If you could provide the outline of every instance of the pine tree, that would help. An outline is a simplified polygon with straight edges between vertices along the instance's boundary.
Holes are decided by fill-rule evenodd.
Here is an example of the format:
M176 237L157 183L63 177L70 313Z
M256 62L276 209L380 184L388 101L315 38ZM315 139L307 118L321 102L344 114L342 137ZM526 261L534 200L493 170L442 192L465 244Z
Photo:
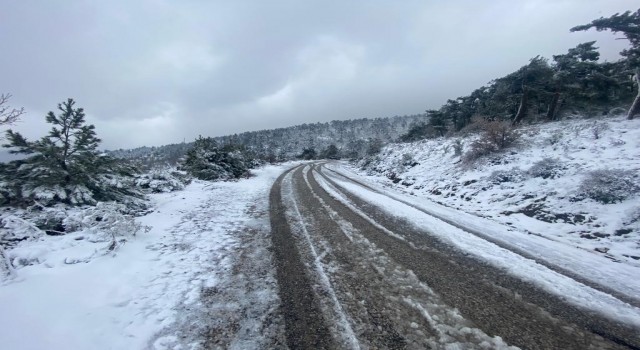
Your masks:
M631 46L620 53L625 58L628 68L633 74L637 89L638 89L636 97L629 110L627 115L628 119L632 119L636 115L640 114L640 9L634 12L628 11L621 14L617 13L607 18L602 17L593 21L588 24L577 26L571 29L572 32L579 31L583 31L594 28L598 31L610 30L614 33L621 33L629 41Z
M332 159L337 160L335 159L340 159L339 150L335 144L331 144L321 152L321 158L328 159Z
M39 163L46 166L48 170L42 180L67 186L84 182L85 178L95 171L96 159L97 155L96 150L101 140L96 137L94 125L85 125L85 114L82 108L74 109L75 101L70 98L65 102L58 104L60 114L56 116L52 110L46 115L46 122L54 125L48 135L37 141L29 142L19 133L8 130L6 134L8 143L2 147L11 148L10 153L18 153L30 155L35 155Z
M101 140L96 135L94 125L85 125L85 114L83 108L74 108L75 102L72 98L58 105L59 115L49 112L46 116L46 122L54 125L47 135L36 141L29 141L21 134L12 130L6 132L7 143L2 146L10 149L10 153L27 155L29 157L2 165L0 173L4 179L4 187L0 188L5 204L22 204L34 200L41 200L49 204L60 202L77 205L82 204L94 204L98 201L107 201L116 200L126 202L143 195L121 181L125 178L132 178L135 169L110 157L98 154L97 148Z
M237 144L228 144L220 148L217 143L213 138L200 136L194 143L193 148L188 151L184 162L181 168L197 178L203 180L229 180L238 178L249 175L249 169L255 166L253 157L245 147Z
M546 118L551 121L556 119L560 109L564 101L569 100L574 103L581 101L585 101L590 104L594 102L592 86L598 83L598 80L603 80L603 75L598 73L601 67L597 62L600 56L594 41L582 43L573 48L569 49L566 54L557 55L553 55L554 64L553 67L554 72L552 80L553 92L550 103L547 110ZM607 91L601 91L600 93L606 96Z
M317 158L317 154L315 148L311 147L309 147L303 149L301 154L298 156L300 159L307 160L312 160Z
M427 110L426 112L430 119L427 124L431 128L434 130L437 137L444 137L448 130L448 123L447 116L444 111L436 110Z
M519 84L514 87L520 96L517 111L512 120L512 125L519 124L528 114L531 107L535 101L539 99L539 95L544 95L548 88L547 86L550 82L553 75L553 72L545 58L537 56L530 60L529 64L521 68L516 72L510 75L513 79L513 84Z
M366 154L368 156L373 156L377 154L381 151L384 146L383 142L380 139L376 138L371 138L368 140Z

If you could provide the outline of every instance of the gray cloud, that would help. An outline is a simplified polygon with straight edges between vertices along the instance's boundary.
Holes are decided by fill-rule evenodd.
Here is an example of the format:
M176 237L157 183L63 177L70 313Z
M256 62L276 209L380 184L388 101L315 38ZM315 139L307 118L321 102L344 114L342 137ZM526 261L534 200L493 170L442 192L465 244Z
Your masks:
M463 95L495 78L515 70L537 54L547 57L563 52L581 42L597 40L605 59L613 60L626 44L609 33L569 33L569 27L636 7L635 0L592 0L587 7L583 0L403 1L238 1L170 0L115 1L63 0L57 1L16 1L3 4L0 19L0 91L13 93L13 105L25 107L29 113L16 128L31 137L38 137L48 129L43 115L69 96L87 111L89 122L94 123L107 149L188 141L200 134L212 136L326 120L411 114L440 106L446 99Z

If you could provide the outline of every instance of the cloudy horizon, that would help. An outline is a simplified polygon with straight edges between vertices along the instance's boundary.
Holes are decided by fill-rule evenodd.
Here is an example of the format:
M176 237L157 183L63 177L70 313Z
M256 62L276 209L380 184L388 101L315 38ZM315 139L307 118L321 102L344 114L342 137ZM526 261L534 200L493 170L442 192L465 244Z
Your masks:
M12 93L11 106L26 108L21 122L13 127L31 139L44 135L50 127L44 121L44 115L70 96L86 111L88 123L93 123L105 149L155 146L192 140L199 135L214 136L324 121L416 114L438 107L524 65L536 54L549 58L583 42L597 40L602 59L613 61L627 44L609 32L568 32L571 27L627 10L636 10L635 2L626 0L593 0L586 6L579 0L469 1L407 1L399 3L376 1L333 2L259 1L180 1L158 0L97 2L85 0L62 1L17 1L4 4L0 17L0 93Z

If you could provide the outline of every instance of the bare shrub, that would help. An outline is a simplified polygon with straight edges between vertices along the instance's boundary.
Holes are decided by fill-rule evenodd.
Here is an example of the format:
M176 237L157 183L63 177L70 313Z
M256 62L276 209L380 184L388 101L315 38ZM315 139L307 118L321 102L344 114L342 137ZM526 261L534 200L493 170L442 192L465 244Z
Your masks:
M461 156L462 154L464 144L463 143L461 139L456 139L453 144L454 152L454 157Z
M624 140L620 139L611 138L610 141L610 145L616 147L621 146L627 143Z
M470 148L463 156L463 163L472 163L481 158L494 152L495 152L495 147L489 142L482 138L472 142Z
M509 170L500 170L492 172L488 179L491 183L496 184L507 182L523 182L526 178L526 173L519 168L515 167Z
M415 162L412 154L408 153L404 153L402 156L402 165L407 166L412 166Z
M561 131L558 130L553 133L545 140L548 144L553 146L554 145L559 144L562 139L564 135Z
M578 199L589 198L601 203L606 204L620 202L640 192L640 187L636 183L636 175L634 171L617 169L608 169L604 170L596 170L587 174L581 183L578 192Z
M511 123L503 121L485 121L487 120L481 122L482 132L480 138L472 142L470 150L463 156L463 161L466 163L470 163L484 156L495 153L512 146L515 145L521 136L520 132L513 128Z
M10 94L6 94L2 93L4 94L0 94L0 125L11 125L18 121L21 115L25 113L24 107L19 109L13 108L7 105L8 101L12 96Z
M488 123L487 126L484 137L488 139L492 144L496 146L497 150L501 150L509 147L515 144L520 138L521 134L511 126L511 123L507 122L494 121Z
M540 128L536 126L530 126L524 130L525 134L530 137L534 137L540 134Z
M471 122L467 125L462 128L458 133L459 135L466 136L471 134L478 133L484 131L486 122L488 122L489 118L482 116L476 115L471 118Z
M600 122L599 124L596 120L592 125L591 130L593 135L595 139L599 139L605 131L610 129L610 127L608 123Z
M588 129L589 126L584 123L579 123L581 124L574 125L568 128L573 133L575 137L579 137L584 130Z
M531 168L526 172L533 177L540 177L544 179L553 179L561 176L566 168L564 164L557 159L551 158L545 158L533 164Z
M113 202L109 203L105 202L100 202L95 206L86 208L80 211L69 212L63 223L66 229L71 232L75 231L84 230L95 234L94 240L99 241L105 239L109 239L114 240L118 237L133 236L140 232L146 232L149 228L137 222L133 216L126 214L126 206Z
M393 176L395 179L396 174L400 174L406 172L408 169L413 167L419 164L419 163L415 161L414 156L410 153L404 153L401 158L394 161L394 167L392 171Z

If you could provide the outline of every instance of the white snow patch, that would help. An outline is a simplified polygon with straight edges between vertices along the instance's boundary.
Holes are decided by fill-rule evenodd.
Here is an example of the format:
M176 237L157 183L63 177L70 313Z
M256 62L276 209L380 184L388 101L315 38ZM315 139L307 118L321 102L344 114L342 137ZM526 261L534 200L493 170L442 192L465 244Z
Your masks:
M0 344L7 349L142 349L149 348L160 349L181 348L181 343L176 335L171 333L182 305L197 305L202 287L211 287L229 278L234 257L229 255L237 241L233 234L246 225L268 225L268 221L252 224L246 214L247 208L256 205L267 211L268 205L268 192L275 178L291 164L271 166L253 171L256 176L236 182L221 182L211 183L195 181L183 191L151 195L156 211L136 220L142 224L152 226L151 232L131 238L114 253L95 255L96 251L103 248L104 242L92 242L82 232L52 237L46 236L20 242L5 254L24 260L24 264L14 271L17 276L0 284ZM277 290L262 290L262 298L267 301L277 300ZM259 344L259 339L237 339L245 345L252 346Z

